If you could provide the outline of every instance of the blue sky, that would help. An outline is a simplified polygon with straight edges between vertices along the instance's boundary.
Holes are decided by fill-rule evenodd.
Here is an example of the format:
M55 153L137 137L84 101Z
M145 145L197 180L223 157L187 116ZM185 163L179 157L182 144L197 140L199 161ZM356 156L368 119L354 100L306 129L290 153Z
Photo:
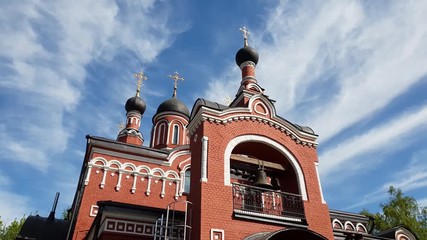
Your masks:
M427 32L427 1L173 1L144 0L140 1L12 1L0 0L0 215L6 222L32 212L47 215L51 208L55 192L61 192L58 213L71 205L84 155L87 134L115 139L118 131L116 124L125 121L124 102L136 92L132 74L143 70L149 78L145 83L141 95L147 104L141 128L148 145L152 118L159 104L172 95L173 85L167 76L177 70L186 80L179 83L178 97L190 107L198 97L220 102L227 96L235 96L240 80L240 72L234 61L235 52L244 44L238 27L246 26L252 32L248 43L259 51L260 58L257 68L257 79L267 95L276 100L277 113L292 122L312 127L319 135L319 165L324 194L330 208L356 212L364 208L377 212L379 203L387 200L387 188L392 185L415 197L421 205L427 205Z

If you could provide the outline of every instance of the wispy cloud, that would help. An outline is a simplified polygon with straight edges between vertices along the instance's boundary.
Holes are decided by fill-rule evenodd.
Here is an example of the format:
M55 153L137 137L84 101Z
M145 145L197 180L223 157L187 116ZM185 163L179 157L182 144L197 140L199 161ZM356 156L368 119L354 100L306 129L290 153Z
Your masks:
M122 52L132 52L130 61L139 64L153 61L159 53L173 42L172 36L180 32L182 28L170 28L169 21L171 10L166 3L155 1L108 1L98 2L76 1L57 1L49 4L38 1L27 1L11 4L3 3L0 9L0 18L3 23L0 27L0 59L2 72L6 73L0 80L1 92L11 99L17 99L1 106L2 114L2 132L0 153L12 160L24 162L41 170L46 170L51 162L51 156L64 151L76 125L76 119L66 119L65 114L74 112L84 96L88 65L98 61L109 61ZM21 133L22 137L17 137L16 131ZM121 79L111 79L116 82Z
M266 89L265 93L277 101L275 105L278 113L290 121L312 127L319 136L319 166L324 183L340 174L344 169L346 176L340 176L346 178L360 174L360 170L381 167L383 157L407 147L424 137L426 132L427 107L424 102L412 100L403 106L394 106L393 102L400 97L410 98L408 92L418 84L424 84L427 79L427 27L425 13L427 9L427 3L418 1L388 1L384 2L358 1L300 1L296 2L282 1L269 9L263 23L259 29L251 28L252 33L249 44L258 50L260 57L256 73L259 84ZM240 74L237 66L232 66L211 80L205 95L219 103L224 95L233 96L238 87ZM383 198L390 183L410 189L424 186L424 174L420 173L403 178L408 182L393 181L386 184L378 191L378 198ZM375 155L379 159L374 162L367 162L372 159L362 157ZM384 113L384 109L391 112Z
M388 195L387 192L390 186L401 189L407 195L409 195L408 192L421 189L426 189L427 185L427 166L425 163L425 157L427 156L427 152L426 150L415 153L412 158L404 169L402 169L392 177L392 180L384 183L376 190L364 196L354 204L348 206L348 209L353 209L373 203L386 199ZM418 200L419 205L425 206L426 199L422 199Z
M397 150L405 145L411 143L411 138L414 139L418 136L414 134L415 130L419 133L427 131L427 126L425 123L425 119L427 119L427 105L415 111L405 113L398 117L396 117L391 121L378 126L374 126L371 130L359 135L356 135L351 138L324 151L319 157L321 163L320 168L322 175L328 177L327 175L342 170L352 168L348 162L358 156L376 151L385 154ZM355 166L355 164L364 165L368 168L370 165L359 159L357 161L353 161L352 165L356 168L361 166ZM392 148L388 146L397 146Z
M29 206L29 201L27 198L20 195L14 194L8 193L10 192L0 190L0 195L2 196L0 199L0 206L2 206L1 211L1 218L3 222L7 225L13 221L17 218L18 220L20 219L30 212L31 210Z

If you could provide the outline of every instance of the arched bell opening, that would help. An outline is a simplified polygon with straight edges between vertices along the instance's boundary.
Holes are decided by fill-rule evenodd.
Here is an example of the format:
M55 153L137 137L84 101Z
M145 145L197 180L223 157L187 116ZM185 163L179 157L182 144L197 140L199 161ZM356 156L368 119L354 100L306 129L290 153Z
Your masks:
M299 164L286 148L270 139L260 136L247 135L238 137L232 140L228 146L225 156L229 156L228 160L225 164L225 169L229 170L228 175L224 175L229 178L233 191L233 205L235 217L242 217L255 216L261 219L272 217L276 219L285 219L289 221L303 222L305 218L304 207L303 201L306 200L306 194L304 186L304 180Z
M301 194L299 191L297 176L294 169L286 156L274 148L261 142L244 142L239 144L232 150L230 158L230 181L267 189L295 194Z

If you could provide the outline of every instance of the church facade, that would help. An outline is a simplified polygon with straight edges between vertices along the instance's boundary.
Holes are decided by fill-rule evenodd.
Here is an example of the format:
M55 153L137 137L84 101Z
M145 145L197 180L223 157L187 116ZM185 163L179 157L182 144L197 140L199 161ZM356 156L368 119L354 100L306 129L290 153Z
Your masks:
M267 96L255 77L255 69L259 59L257 51L247 45L247 29L242 29L244 33L244 46L236 53L236 62L241 71L240 86L234 99L227 106L200 98L195 102L191 111L177 97L176 83L181 79L178 73L170 77L175 81L173 96L161 104L152 120L151 138L148 146L143 146L144 138L139 130L141 120L146 107L144 100L139 96L139 86L136 94L126 102L126 123L115 140L87 135L87 146L79 180L71 210L67 239L80 240L151 239L182 239L205 240L243 239L247 240L304 239L319 240L330 239L377 239L416 240L415 236L402 226L380 235L373 235L367 225L372 220L365 216L341 211L330 210L323 196L318 169L316 134L311 128L295 124L277 115L273 100ZM146 78L142 72L134 75L140 84Z

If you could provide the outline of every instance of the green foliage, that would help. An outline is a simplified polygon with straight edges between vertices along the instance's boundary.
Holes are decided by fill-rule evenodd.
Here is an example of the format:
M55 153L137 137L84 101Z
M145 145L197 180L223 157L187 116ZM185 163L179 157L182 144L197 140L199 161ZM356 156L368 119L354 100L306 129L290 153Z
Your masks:
M15 240L15 239L19 232L26 219L25 215L24 217L19 220L16 219L9 224L7 225L5 225L1 219L0 217L0 240Z
M392 186L388 189L389 196L389 201L386 203L379 204L382 209L382 213L378 212L374 214L364 209L361 213L362 214L373 217L375 225L373 231L377 233L394 227L402 225L407 228L413 232L417 235L419 239L427 239L427 207L421 208L418 204L415 198L409 196L405 196L400 189L397 189Z

